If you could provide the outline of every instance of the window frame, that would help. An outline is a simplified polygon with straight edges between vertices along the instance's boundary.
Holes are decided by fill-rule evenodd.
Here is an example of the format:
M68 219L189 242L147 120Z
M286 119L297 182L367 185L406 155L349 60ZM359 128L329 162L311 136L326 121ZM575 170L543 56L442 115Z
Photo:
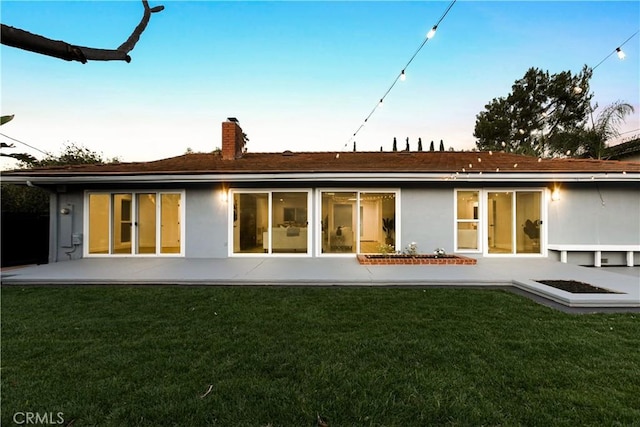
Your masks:
M295 257L309 257L313 256L313 249L312 245L314 230L312 217L313 207L313 190L309 188L270 188L266 189L252 188L230 188L226 197L228 201L228 255L230 257ZM307 241L306 252L273 252L272 242L273 214L273 193L302 193L306 194L307 200L306 209L307 207ZM268 241L267 252L234 252L236 221L240 219L236 217L235 194L266 194L268 203L267 222L267 237Z
M482 192L482 214L485 219L482 224L482 230L484 234L482 245L482 256L488 258L542 258L547 256L547 237L548 209L550 197L550 192L548 188L542 187L493 187L491 188L484 188ZM512 233L511 242L513 246L512 251L507 253L490 253L488 244L489 228L488 199L489 193L512 193L512 198L513 206L511 215L512 227ZM517 241L516 234L518 229L518 225L516 220L517 202L517 193L522 192L540 192L540 223L539 252L531 253L525 252L517 253Z
M483 238L484 234L484 212L483 207L484 193L482 189L478 188L456 188L453 195L454 207L453 224L454 252L459 253L483 253L484 242ZM478 198L477 219L458 219L458 194L461 192L477 192ZM459 248L458 243L458 225L461 223L471 224L476 223L476 229L477 249Z
M315 212L316 224L314 235L316 238L314 244L314 250L318 257L354 257L360 253L361 247L360 233L361 225L361 195L364 193L393 193L395 198L395 240L394 245L396 249L402 248L401 211L401 188L384 188L376 187L372 188L352 187L334 188L336 187L329 187L325 188L316 188L315 202L316 206ZM322 195L327 192L344 193L356 193L356 207L355 211L356 217L356 225L355 230L359 230L354 234L356 241L356 248L354 252L343 253L337 252L322 252Z
M186 193L185 189L168 190L140 189L136 190L85 190L83 200L84 211L83 216L83 233L85 237L83 241L83 257L89 258L112 257L184 257L186 245ZM176 253L162 253L162 248L160 238L162 224L161 215L161 198L162 194L176 194L180 195L179 216L180 238L180 251ZM109 199L108 214L109 233L108 240L108 253L90 253L90 217L89 200L91 195L107 195ZM156 230L155 253L137 253L137 247L139 236L137 229L138 217L138 194L155 194L156 200L155 212L156 218ZM113 253L113 238L114 198L115 194L131 194L131 218L132 228L137 228L131 231L131 253Z

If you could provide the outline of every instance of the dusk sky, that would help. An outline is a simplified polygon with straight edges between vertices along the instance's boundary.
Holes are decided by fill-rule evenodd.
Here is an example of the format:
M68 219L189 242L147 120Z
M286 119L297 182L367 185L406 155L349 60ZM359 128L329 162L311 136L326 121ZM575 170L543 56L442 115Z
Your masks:
M221 121L236 116L250 139L247 149L253 152L352 150L351 138L451 3L447 1L335 2L234 2L150 0L150 6L165 5L165 10L154 15L131 55L132 62L69 62L5 46L1 46L1 115L15 114L14 120L0 128L0 132L46 152L60 153L65 144L74 143L122 161L146 161L181 155L187 150L209 152L221 145ZM595 102L602 107L621 99L637 109L620 130L625 134L615 143L640 133L640 37L638 33L622 46L628 58L621 60L612 52L640 28L640 1L530 1L457 1L442 22L434 38L428 41L406 70L407 80L398 82L356 137L358 151L390 150L394 136L402 149L407 136L414 150L419 136L426 146L433 139L457 150L473 149L475 117L494 98L508 95L512 84L532 66L554 73L564 71L579 72L585 64L592 67L611 54L595 71L590 83ZM77 1L57 2L1 1L1 23L73 44L114 49L124 42L141 19L143 8L140 1L110 2ZM0 136L2 142L15 143L17 150L42 158L44 154ZM12 163L3 157L0 168L12 167Z

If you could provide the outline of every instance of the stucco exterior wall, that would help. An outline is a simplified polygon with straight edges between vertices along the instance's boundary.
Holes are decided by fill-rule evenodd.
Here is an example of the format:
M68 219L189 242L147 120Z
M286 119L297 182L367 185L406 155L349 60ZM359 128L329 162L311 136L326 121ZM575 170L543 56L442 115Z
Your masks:
M447 253L454 253L454 247L453 234L454 226L453 222L454 214L453 209L454 205L453 196L454 192L452 188L446 189L406 188L401 190L401 234L403 247L397 249L402 250L412 242L416 242L420 253L430 253L437 248L444 248Z
M632 183L624 184L590 183L585 185L566 184L561 187L560 200L549 202L548 218L549 244L599 245L640 245L640 190L637 184ZM575 251L567 253L567 262L580 265L594 265L594 255L593 251ZM606 251L601 254L601 265L626 265L626 253L622 251ZM559 260L561 254L557 251L550 251L549 258ZM634 265L640 264L640 253L636 252L634 256Z
M83 217L84 213L83 192L79 191L52 193L50 196L50 206L51 210L50 223L50 235L49 262L59 262L82 258L84 244L86 236L83 235ZM73 239L76 234L80 239L80 243Z
M640 191L637 184L615 185L603 183L598 184L594 183L585 185L566 184L561 187L560 194L560 200L550 202L548 214L548 244L616 244L623 245L640 244Z
M598 183L574 183L562 185L560 192L560 200L548 202L547 209L547 244L622 245L640 245L640 193L637 183L620 184ZM454 187L412 185L400 189L400 210L396 221L401 241L398 250L403 250L412 242L416 242L420 252L429 253L438 248L443 248L449 253L454 253ZM218 184L192 186L185 189L184 256L191 258L227 258L229 253L229 204L233 202L226 199L226 191ZM88 235L84 236L84 191L80 189L70 189L66 191L51 194L51 224L50 263L82 258ZM569 263L593 264L593 254L588 252L569 253ZM616 265L625 263L625 253L603 253L604 264ZM317 257L316 232L312 227L313 239L312 254ZM559 253L549 252L550 259L559 259ZM317 224L317 218L309 216L310 223ZM640 254L635 253L635 263L639 263ZM80 244L73 240L75 235L80 237ZM70 209L68 214L61 214L62 209ZM312 203L316 203L316 197L312 194ZM316 213L315 206L310 212Z
M186 207L185 256L192 258L226 258L228 254L228 205L229 201L225 201L222 188L218 186L212 186L203 188L192 188L186 190Z

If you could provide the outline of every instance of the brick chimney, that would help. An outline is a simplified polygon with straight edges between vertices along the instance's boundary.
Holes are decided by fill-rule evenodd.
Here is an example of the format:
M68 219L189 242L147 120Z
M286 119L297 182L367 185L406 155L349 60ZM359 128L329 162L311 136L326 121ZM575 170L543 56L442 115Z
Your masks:
M229 117L226 121L222 123L222 160L233 160L241 157L244 152L245 140L242 130L237 119L233 117Z

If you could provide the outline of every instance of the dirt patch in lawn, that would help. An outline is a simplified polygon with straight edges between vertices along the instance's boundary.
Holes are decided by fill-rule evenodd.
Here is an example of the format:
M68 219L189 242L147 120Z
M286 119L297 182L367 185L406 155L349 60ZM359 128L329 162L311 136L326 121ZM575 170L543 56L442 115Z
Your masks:
M583 282L571 280L534 280L537 282L543 284L566 291L572 293L611 293L615 294L619 292L617 292L595 286Z

